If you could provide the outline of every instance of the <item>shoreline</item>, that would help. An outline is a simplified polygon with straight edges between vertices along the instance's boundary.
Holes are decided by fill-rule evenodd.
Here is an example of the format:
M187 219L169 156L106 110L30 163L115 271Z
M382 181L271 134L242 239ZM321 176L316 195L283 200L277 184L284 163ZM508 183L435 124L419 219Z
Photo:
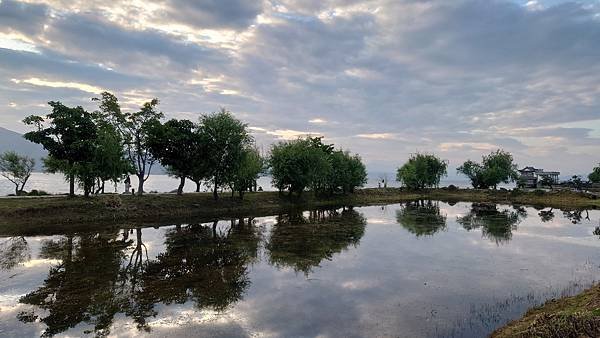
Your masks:
M600 336L600 284L597 284L576 295L549 300L542 305L528 310L521 318L511 322L493 332L489 338L498 338L521 337L525 338L542 337L596 337Z
M397 188L377 189L358 189L354 194L325 197L317 197L308 191L300 197L280 195L276 192L246 193L244 200L233 198L228 194L222 194L218 201L213 201L211 193L190 193L180 196L172 194L147 194L141 197L128 195L104 195L87 198L79 197L71 198L59 196L48 197L4 198L0 199L0 235L32 235L108 229L125 225L132 227L144 227L171 223L208 222L217 219L225 219L256 216L266 216L295 211L319 208L351 206L355 207L398 203L421 199L449 202L471 202L509 204L567 209L600 209L600 199L593 199L580 193L563 191L545 192L524 192L463 189L452 190L446 189L433 189L421 191L409 191Z

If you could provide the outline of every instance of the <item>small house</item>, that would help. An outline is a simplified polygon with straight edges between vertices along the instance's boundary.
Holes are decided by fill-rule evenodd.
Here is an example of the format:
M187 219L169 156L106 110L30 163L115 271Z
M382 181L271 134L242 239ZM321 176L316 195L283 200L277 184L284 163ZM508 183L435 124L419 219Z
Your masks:
M520 175L519 181L520 185L526 188L535 188L539 186L541 182L544 177L548 177L553 184L558 184L560 172L556 171L544 171L544 169L540 169L530 166L528 166L518 171L519 171Z

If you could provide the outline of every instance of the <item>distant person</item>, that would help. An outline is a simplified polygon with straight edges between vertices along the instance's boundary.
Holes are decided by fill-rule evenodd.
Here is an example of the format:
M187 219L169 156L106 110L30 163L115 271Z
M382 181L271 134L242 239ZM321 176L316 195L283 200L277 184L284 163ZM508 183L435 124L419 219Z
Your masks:
M130 176L127 176L127 177L124 182L125 186L125 193L130 193L131 187L131 181Z

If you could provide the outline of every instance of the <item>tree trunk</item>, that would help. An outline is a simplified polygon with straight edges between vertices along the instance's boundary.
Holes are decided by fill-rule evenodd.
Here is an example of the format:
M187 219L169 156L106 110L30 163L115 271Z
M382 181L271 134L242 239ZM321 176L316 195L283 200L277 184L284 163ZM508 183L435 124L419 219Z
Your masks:
M242 201L244 198L244 191L242 190L239 191L239 196Z
M144 191L144 173L142 173L137 175L139 181L138 184L138 189L137 194L138 196L142 196Z
M213 194L214 200L218 200L219 196L218 195L218 186L215 181L213 192Z
M16 185L15 192L15 196L19 196L19 194L22 190L19 189L19 185L18 184L14 184Z
M70 197L74 197L75 195L75 177L74 173L70 173L69 176L69 195Z
M196 184L196 192L199 193L200 191L201 186L201 182L199 181L195 182Z
M177 195L181 195L183 194L183 190L185 183L186 178L184 177L180 177L180 183L177 191Z

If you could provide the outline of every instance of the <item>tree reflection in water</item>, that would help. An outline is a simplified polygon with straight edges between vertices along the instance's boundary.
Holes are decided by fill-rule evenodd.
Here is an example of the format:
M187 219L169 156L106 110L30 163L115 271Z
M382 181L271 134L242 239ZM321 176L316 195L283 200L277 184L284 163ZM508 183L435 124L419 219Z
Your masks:
M28 244L25 238L21 236L16 237L12 237L4 238L0 239L0 270L10 270L27 261L30 260L31 256Z
M483 236L492 240L497 244L501 244L510 241L512 237L512 231L517 229L517 225L527 216L527 211L522 207L513 205L512 209L506 208L499 210L497 205L493 204L479 203L473 203L470 212L466 215L461 217L457 217L457 222L463 226L467 231L480 228Z
M423 236L429 236L433 235L439 231L446 229L446 221L447 217L440 212L439 204L438 200L434 202L430 201L421 200L417 201L409 202L401 206L396 212L396 219L398 223L404 227L404 228L418 237Z
M121 265L121 261L124 256L123 250L130 244L123 240L116 240L118 234L80 235L77 242L72 235L61 241L45 241L42 245L40 257L61 260L61 263L51 268L43 286L21 298L19 303L33 305L34 309L19 314L19 319L25 322L38 320L48 326L42 336L51 336L65 331L83 322L94 326L94 331L99 335L107 335L114 316L120 310L119 301L116 296L115 288Z
M139 329L149 331L146 318L158 315L154 308L157 303L184 303L191 299L199 309L225 310L230 304L239 300L250 283L247 274L247 265L256 259L260 236L252 220L233 220L226 229L218 228L216 223L208 225L196 224L176 227L167 231L165 237L165 250L154 259L149 259L146 248L142 240L142 229L135 229L136 241L129 239L131 233L127 230L120 237L118 233L71 236L58 240L44 241L40 251L40 258L56 259L62 262L51 268L43 286L21 298L20 303L34 306L30 310L21 312L17 317L24 322L40 321L47 326L42 336L48 337L66 331L82 323L93 326L93 333L98 336L108 335L115 315L120 312L134 319Z
M256 259L260 236L253 224L252 220L231 221L231 226L225 230L219 229L217 221L210 225L196 224L185 226L178 226L165 234L165 252L158 255L156 259L148 262L142 274L139 288L133 295L129 314L135 318L139 328L147 328L146 317L157 315L154 309L155 303L180 304L192 300L198 309L209 309L222 312L231 304L240 300L250 283L247 266Z
M270 263L278 267L291 267L297 272L303 272L306 276L325 259L330 260L334 254L341 252L351 245L357 246L365 232L366 220L364 216L351 208L345 208L341 210L318 210L309 212L307 218L300 212L287 215L281 215L277 218L277 222L273 227L269 240L266 246L269 256Z

